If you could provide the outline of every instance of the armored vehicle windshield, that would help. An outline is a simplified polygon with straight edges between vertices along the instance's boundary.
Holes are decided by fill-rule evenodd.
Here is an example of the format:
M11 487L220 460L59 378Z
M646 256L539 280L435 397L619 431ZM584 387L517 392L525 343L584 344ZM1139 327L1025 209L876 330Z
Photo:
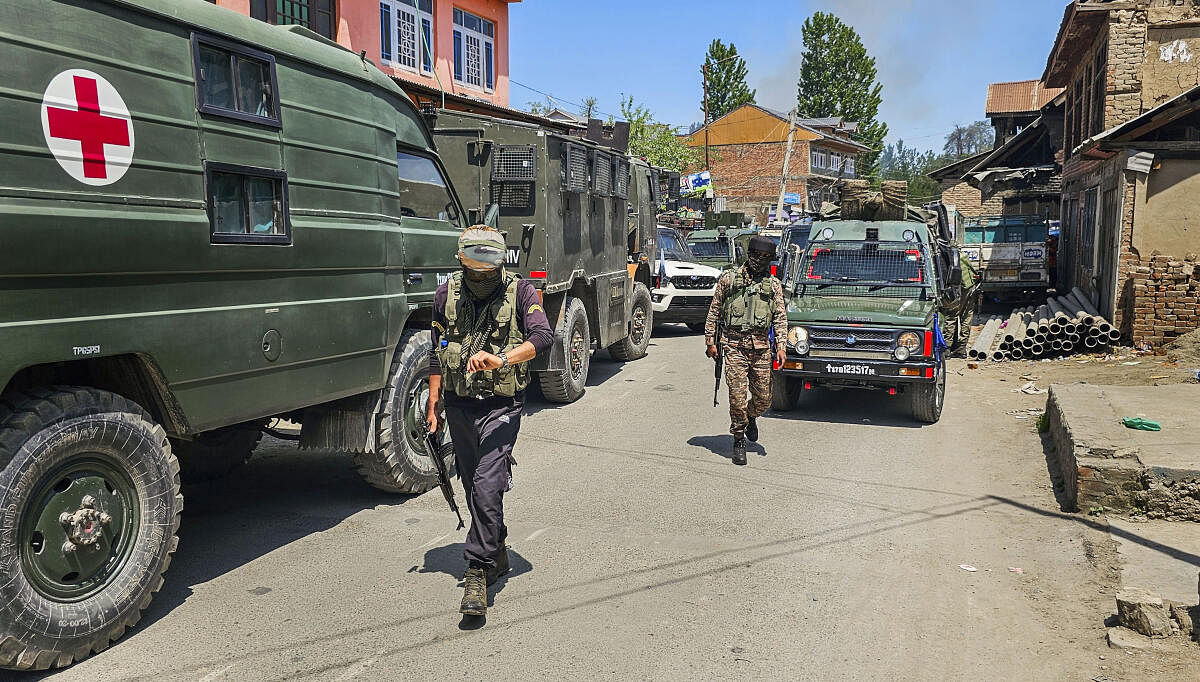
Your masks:
M924 298L932 280L927 270L929 261L924 243L908 241L890 242L867 241L823 241L810 244L801 260L795 290L800 295L818 290L824 295L859 296L866 292L871 294L901 297Z

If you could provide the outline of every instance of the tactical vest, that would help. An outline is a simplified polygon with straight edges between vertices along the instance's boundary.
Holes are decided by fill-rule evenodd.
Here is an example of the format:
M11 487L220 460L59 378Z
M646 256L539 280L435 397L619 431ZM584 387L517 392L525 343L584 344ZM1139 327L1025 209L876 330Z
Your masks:
M460 314L463 303L462 272L452 274L449 281L444 313L448 325L436 351L441 370L443 386L460 396L478 398L494 396L512 397L524 390L529 382L528 363L512 364L498 369L466 373L466 365L469 355L464 356L464 348L469 349L477 334L487 334L477 349L497 355L502 352L510 352L526 340L518 326L517 303L517 289L520 279L513 274L506 274L504 295L493 298L485 309L477 311L478 320L461 320ZM475 332L466 325L477 321L480 331Z
M769 274L765 274L759 279L752 279L745 267L731 273L731 285L722 305L722 322L726 330L742 332L764 331L770 327L773 321L774 313L773 303L774 291L772 284L775 278Z

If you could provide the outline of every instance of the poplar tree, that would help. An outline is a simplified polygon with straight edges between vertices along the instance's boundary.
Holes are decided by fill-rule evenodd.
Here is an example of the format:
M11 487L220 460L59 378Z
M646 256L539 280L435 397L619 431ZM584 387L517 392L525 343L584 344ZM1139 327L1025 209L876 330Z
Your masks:
M717 38L710 43L704 63L707 81L708 95L708 123L719 118L745 104L755 103L756 91L748 87L747 80L748 69L745 60L738 55L736 46L731 43L727 45ZM704 103L702 98L701 102L702 112Z
M878 120L882 86L877 80L876 61L866 50L858 33L832 13L817 12L806 20L802 28L803 53L798 88L798 104L800 115L814 118L839 117L859 124L855 139L872 150L860 154L857 166L858 176L874 179L878 176L878 161L888 130L887 124Z

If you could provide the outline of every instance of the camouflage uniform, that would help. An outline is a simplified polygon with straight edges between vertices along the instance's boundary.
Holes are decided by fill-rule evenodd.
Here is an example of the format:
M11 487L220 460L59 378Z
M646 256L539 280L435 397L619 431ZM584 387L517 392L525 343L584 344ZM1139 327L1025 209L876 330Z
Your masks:
M730 431L736 437L744 435L749 419L761 416L770 405L772 365L773 357L768 336L768 328L764 327L761 331L742 332L723 328L719 344L725 356L725 376L729 391ZM736 294L734 283L735 275L740 272L744 278L752 278L744 265L737 270L725 271L718 281L705 324L706 345L716 345L717 323L721 321L723 304L728 297ZM787 321L781 281L771 276L772 298L772 324L777 344L787 343Z

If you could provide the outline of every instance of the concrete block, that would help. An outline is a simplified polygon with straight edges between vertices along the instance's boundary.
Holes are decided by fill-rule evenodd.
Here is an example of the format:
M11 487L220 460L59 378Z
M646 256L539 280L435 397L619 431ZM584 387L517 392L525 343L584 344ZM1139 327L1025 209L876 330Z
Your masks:
M1172 633L1172 620L1168 608L1159 596L1141 588L1127 587L1116 595L1119 621L1123 626L1143 635L1151 637L1166 637Z
M1155 648L1155 642L1150 638L1122 627L1114 627L1107 630L1107 640L1110 648L1126 650L1142 650Z

